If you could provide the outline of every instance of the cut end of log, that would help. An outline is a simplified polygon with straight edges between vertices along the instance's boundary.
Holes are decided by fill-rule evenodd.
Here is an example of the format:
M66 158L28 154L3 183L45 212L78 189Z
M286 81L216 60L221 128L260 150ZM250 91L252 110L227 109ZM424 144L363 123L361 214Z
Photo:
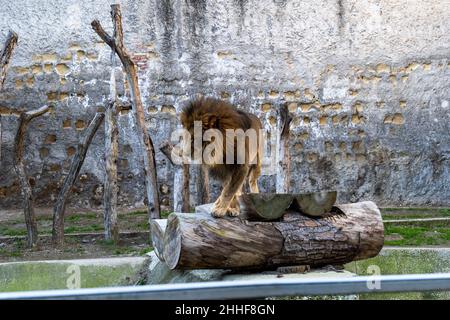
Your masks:
M152 243L155 253L160 260L160 261L164 261L164 242L163 244L165 229L166 231L167 221L166 219L154 219L150 220L150 231Z
M172 213L167 219L167 225L166 230L164 235L164 239L163 258L170 269L174 269L177 267L180 257L181 252L182 238L181 240L182 235L179 230L179 221L176 215Z

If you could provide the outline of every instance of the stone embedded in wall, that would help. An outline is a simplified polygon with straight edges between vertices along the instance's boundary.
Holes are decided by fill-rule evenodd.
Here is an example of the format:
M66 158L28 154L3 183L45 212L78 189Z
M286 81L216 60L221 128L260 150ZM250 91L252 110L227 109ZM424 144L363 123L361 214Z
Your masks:
M67 156L69 157L73 156L76 152L76 148L72 146L71 146L67 148L66 151Z
M288 106L288 111L292 113L295 113L296 112L298 107L297 103L293 102L291 103L289 103Z
M357 125L360 124L364 124L365 122L365 117L361 115L357 114L353 114L351 118L352 125L353 124Z
M328 124L328 119L330 119L326 116L321 116L319 120L319 124L322 126L324 126Z
M270 99L271 98L274 99L279 97L279 93L280 95L279 91L273 90L271 90L268 95Z
M176 110L174 106L170 105L163 105L161 108L161 112L166 113L172 114L174 115L176 114Z
M78 119L75 123L75 126L76 130L83 130L86 126L86 122L82 119Z
M393 114L388 114L384 119L384 123L386 124L390 124L401 125L405 123L404 116L400 113L397 113Z
M43 71L47 74L51 74L53 71L53 65L51 64L44 64L43 67Z
M39 150L39 154L41 159L44 159L48 157L49 155L49 149L45 147L41 147Z
M376 66L376 72L379 73L389 73L391 72L391 68L390 66L386 64L381 63Z
M47 144L52 144L56 143L57 137L56 139L56 135L52 134L50 134L46 136L45 141L44 143Z
M270 103L265 103L261 105L261 109L263 112L267 112L271 110L272 108L272 104Z
M66 76L70 71L70 69L66 64L62 63L55 65L55 69L58 75L62 76Z
M297 91L285 91L283 94L283 96L286 101L290 101L295 99L299 99L301 95L299 90L295 90Z

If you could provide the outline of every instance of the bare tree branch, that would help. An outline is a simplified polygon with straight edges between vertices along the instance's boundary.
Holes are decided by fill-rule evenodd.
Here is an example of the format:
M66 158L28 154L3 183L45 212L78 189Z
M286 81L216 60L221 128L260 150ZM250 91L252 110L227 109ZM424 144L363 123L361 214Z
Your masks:
M4 47L0 53L0 90L2 90L4 82L6 78L8 68L12 53L17 44L18 38L17 34L10 30L5 43ZM0 161L1 159L1 155L2 135L2 117L0 114Z
M2 89L6 76L9 65L9 64L13 51L17 45L18 37L16 33L12 31L9 31L4 47L0 53L0 90Z

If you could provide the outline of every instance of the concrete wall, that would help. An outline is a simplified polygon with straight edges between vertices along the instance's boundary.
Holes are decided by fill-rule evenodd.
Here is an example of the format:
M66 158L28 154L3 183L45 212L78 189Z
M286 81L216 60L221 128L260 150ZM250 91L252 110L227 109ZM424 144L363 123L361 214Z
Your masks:
M450 2L446 0L233 0L228 1L210 0L123 0L122 5L126 44L139 66L140 84L147 113L147 125L157 147L177 124L176 112L191 97L198 93L224 98L259 115L268 128L276 122L276 108L287 101L293 116L291 146L293 178L292 184L295 191L312 191L322 189L340 190L340 201L373 200L386 205L450 205ZM109 1L66 0L1 0L0 38L2 42L10 28L19 33L20 39L4 89L0 93L0 111L3 131L0 176L0 208L20 206L17 178L12 170L12 144L17 125L17 112L50 103L56 105L53 112L33 122L27 139L26 164L39 205L52 205L83 129L96 111L102 109L109 90L109 50L89 27L95 17L110 31ZM132 206L142 205L145 197L133 114L124 112L120 117L120 204ZM71 199L71 206L96 206L102 203L103 164L103 129L95 138ZM172 200L174 170L158 151L158 179L164 184L163 203L169 205ZM260 180L264 191L274 191L274 176L266 176ZM120 94L128 96L123 85Z

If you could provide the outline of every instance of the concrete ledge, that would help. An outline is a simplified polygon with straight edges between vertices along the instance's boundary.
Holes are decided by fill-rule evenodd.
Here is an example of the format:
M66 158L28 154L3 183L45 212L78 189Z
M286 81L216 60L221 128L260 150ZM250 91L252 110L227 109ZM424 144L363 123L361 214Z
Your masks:
M141 282L146 275L145 271L148 265L149 259L145 257L123 257L119 258L91 259L70 260L36 261L0 263L0 292L59 289L104 287L124 285L133 285Z

